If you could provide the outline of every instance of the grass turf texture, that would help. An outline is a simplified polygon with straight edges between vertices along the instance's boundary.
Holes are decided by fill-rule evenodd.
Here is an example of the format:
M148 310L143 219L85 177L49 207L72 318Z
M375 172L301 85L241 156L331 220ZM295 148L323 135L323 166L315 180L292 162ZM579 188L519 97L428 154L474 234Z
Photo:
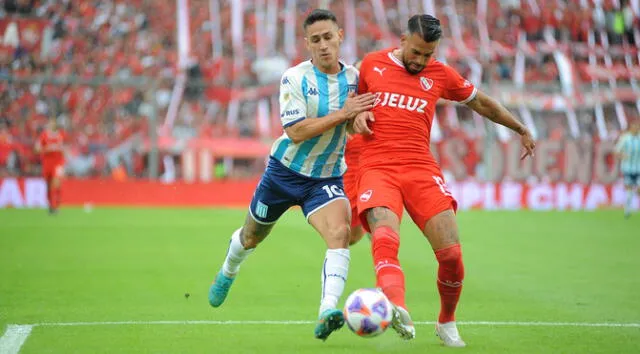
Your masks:
M244 219L245 211L218 209L141 209L99 208L90 213L69 207L53 218L41 210L0 210L0 336L9 324L34 324L56 322L145 321L316 320L320 291L320 272L325 249L324 243L296 209L283 216L271 235L244 264L226 302L219 310L208 307L207 290L225 255L229 237ZM621 211L576 212L471 212L458 214L467 274L457 321L639 323L640 214L624 221ZM345 327L323 343L313 338L314 323L304 324L157 324L69 326L35 326L20 353L103 353L126 352L155 353L347 353L370 352L399 353L448 352L433 334L433 324L417 325L417 340L403 343L391 330L376 339L360 339ZM485 325L459 325L468 347L460 351L473 353L640 353L640 328ZM435 280L437 265L431 249L407 216L402 227L401 261L406 273L408 306L415 321L435 321L439 306ZM368 239L352 248L350 274L342 301L355 289L375 285Z

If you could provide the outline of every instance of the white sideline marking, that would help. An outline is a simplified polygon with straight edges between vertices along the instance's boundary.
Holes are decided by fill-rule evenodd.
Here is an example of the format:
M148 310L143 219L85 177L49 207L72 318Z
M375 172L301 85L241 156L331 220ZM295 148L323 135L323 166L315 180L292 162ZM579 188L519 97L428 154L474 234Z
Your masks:
M31 333L33 326L31 325L8 325L6 330L2 337L0 337L0 353L5 354L17 354Z
M314 324L315 321L292 320L286 321L264 320L230 320L224 321L202 320L189 320L185 321L120 321L98 322L48 322L23 325L8 325L6 332L0 339L0 354L18 354L21 348L31 333L33 327L88 326L123 325L305 325ZM506 321L502 322L498 321L461 321L457 323L463 326L522 326L575 327L597 327L640 328L640 323L598 323L576 322L512 322ZM415 325L435 325L434 321L415 321Z
M284 321L268 320L229 320L225 321L203 320L190 320L188 321L123 321L101 322L68 322L36 323L28 326L92 326L115 325L303 325L314 324L316 321L292 320ZM464 326L537 326L560 327L611 327L634 328L640 328L640 323L599 323L577 322L543 322L491 321L459 321L458 324ZM420 325L435 325L434 321L417 321L413 324Z

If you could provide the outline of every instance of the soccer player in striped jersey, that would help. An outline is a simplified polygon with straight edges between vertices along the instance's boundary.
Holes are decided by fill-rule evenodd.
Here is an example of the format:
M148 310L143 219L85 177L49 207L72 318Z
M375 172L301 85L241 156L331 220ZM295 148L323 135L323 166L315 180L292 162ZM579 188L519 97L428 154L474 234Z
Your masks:
M620 166L624 179L624 183L626 190L626 200L624 210L624 214L625 218L629 218L631 214L633 196L635 188L640 194L640 189L637 188L640 186L640 122L634 122L630 127L629 131L623 134L616 145L616 152L618 157L621 162Z
M346 169L344 158L347 125L357 114L371 109L375 98L373 94L356 95L358 80L358 72L354 67L338 61L340 43L343 39L343 31L338 27L335 15L326 10L313 10L303 22L306 46L311 54L311 59L287 70L282 77L280 89L280 113L285 133L274 142L267 167L255 192L244 225L233 233L225 260L209 291L209 302L214 308L222 305L238 273L240 265L259 243L265 239L280 216L292 206L299 205L308 221L324 239L328 249L322 264L322 291L318 321L314 333L316 338L324 340L334 331L342 327L344 323L343 312L336 307L343 292L347 276L350 258L348 247L351 221L350 206L344 192L342 176Z

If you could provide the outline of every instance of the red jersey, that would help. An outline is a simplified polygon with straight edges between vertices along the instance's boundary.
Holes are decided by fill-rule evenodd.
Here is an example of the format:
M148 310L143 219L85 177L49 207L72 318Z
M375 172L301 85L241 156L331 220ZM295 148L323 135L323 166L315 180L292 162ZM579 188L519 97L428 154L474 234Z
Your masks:
M41 148L42 159L45 161L49 161L58 163L62 163L64 160L63 149L63 145L65 137L64 132L58 130L55 132L51 132L46 130L41 133L39 137L39 141Z
M402 62L392 54L392 48L365 55L360 70L359 93L373 92L377 97L372 110L375 120L371 125L373 135L364 137L365 142L359 159L360 167L376 165L385 165L393 162L437 164L429 149L430 141L430 132L437 101L441 98L466 103L474 99L477 91L473 84L463 78L452 68L436 60L432 60L419 74L413 75L407 72Z

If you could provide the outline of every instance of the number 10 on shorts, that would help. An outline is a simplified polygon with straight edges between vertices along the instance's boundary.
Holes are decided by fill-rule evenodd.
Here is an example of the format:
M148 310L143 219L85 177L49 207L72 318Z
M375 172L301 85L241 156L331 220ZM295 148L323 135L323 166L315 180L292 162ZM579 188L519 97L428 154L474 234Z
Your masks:
M329 198L334 198L334 196L344 196L344 192L336 185L324 185L322 188L327 194Z

